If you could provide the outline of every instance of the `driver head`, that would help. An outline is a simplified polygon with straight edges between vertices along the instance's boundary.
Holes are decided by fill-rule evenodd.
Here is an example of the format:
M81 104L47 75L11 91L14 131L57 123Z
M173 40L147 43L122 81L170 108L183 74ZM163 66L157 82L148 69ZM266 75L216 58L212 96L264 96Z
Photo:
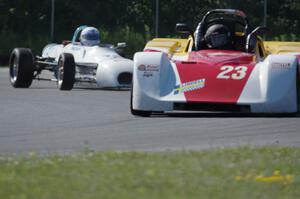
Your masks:
M204 37L205 40L207 45L209 48L220 49L224 48L229 44L230 40L231 34L228 28L225 26L221 24L214 24L208 28Z
M98 29L94 27L87 27L83 29L80 36L80 43L81 41L82 45L89 46L95 46L99 44L100 42L100 38Z

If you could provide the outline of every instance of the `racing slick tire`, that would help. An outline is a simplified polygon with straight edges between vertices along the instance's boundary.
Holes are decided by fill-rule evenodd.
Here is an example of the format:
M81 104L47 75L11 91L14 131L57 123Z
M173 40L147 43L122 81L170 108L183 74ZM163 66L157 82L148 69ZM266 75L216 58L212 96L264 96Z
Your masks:
M153 112L149 111L137 110L133 109L133 80L132 82L131 91L130 106L131 114L135 116L146 117L150 117L152 113Z
M59 58L58 65L57 80L59 89L62 90L71 90L73 87L75 80L75 63L73 55L69 53L62 53Z
M33 79L33 75L35 70L34 63L34 58L33 54L31 50L27 48L15 48L12 52L10 57L9 64L9 69L10 81L13 87L18 88L26 88L30 87L31 84Z

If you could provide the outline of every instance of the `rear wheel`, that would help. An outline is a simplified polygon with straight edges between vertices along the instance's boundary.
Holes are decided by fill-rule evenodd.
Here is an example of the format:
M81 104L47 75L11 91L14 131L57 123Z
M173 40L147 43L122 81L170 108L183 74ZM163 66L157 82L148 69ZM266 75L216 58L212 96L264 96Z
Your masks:
M34 69L35 71L34 64L34 58L32 53L30 49L26 48L15 48L12 52L10 58L9 65L9 69L10 81L13 87L18 88L26 88L30 87L31 84L33 79Z
M58 78L58 86L60 90L71 90L73 87L75 80L75 63L73 55L69 53L62 53L59 58L58 65L57 80Z
M133 82L132 80L131 93L130 104L131 114L137 116L143 117L147 117L151 116L152 112L150 111L137 110L133 109Z

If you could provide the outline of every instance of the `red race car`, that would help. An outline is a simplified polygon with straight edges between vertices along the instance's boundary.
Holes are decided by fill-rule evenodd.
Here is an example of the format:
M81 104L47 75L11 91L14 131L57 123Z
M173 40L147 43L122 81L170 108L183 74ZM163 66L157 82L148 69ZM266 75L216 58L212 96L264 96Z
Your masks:
M217 9L208 12L193 32L186 24L177 24L176 28L178 32L190 34L189 39L154 39L147 44L143 52L136 53L134 57L133 85L131 96L131 114L139 116L149 116L153 113L173 112L178 110L199 111L209 111L259 113L296 113L300 107L299 98L299 66L300 52L285 54L267 54L262 40L259 36L267 30L263 27L251 28L246 15L242 11L229 9Z

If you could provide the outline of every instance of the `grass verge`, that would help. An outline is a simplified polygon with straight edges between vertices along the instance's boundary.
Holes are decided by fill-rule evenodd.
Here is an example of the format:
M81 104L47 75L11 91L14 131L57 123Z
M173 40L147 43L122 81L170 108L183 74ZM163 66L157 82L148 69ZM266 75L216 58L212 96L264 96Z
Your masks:
M177 152L148 153L138 152L87 152L64 156L59 155L39 156L33 153L24 156L0 156L0 197L8 199L18 198L43 199L95 199L103 198L130 199L176 199L211 198L215 199L250 198L300 198L300 148L265 147L259 148L242 147L231 149L218 149L195 152L191 151Z

